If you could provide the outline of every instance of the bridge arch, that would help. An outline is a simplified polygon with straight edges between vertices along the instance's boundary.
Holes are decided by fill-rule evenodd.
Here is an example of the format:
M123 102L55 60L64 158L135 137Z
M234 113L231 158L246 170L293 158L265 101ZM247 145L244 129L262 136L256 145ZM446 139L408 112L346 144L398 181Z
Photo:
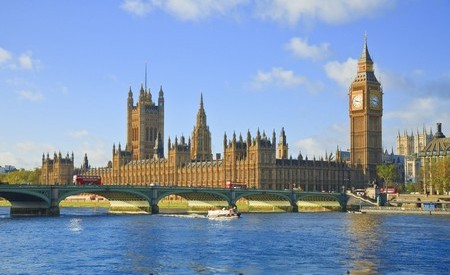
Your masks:
M144 192L130 189L125 189L121 188L119 189L113 188L109 188L107 191L103 188L87 188L85 189L80 189L68 191L60 191L59 196L57 201L58 205L60 202L68 197L85 193L99 195L109 200L113 200L119 197L148 201L150 204L152 200L150 196Z
M154 204L158 204L161 200L170 196L175 195L180 197L188 201L188 204L191 209L203 211L207 209L220 207L231 206L230 191L231 190L223 189L195 188L196 189L188 188L182 188L167 189L159 189L156 197L153 202Z
M326 209L334 209L339 207L343 211L345 211L347 203L348 198L343 194L339 193L335 193L313 192L308 193L300 193L297 197L295 202L298 207L302 208L315 207L320 206Z
M98 195L106 198L109 202L109 212L113 213L116 212L120 212L149 213L153 213L152 198L148 188L129 188L125 186L87 186L75 189L69 187L64 187L59 190L59 195L57 201L58 205L63 200L71 196L85 193Z
M248 190L242 190L236 191L235 198L233 204L236 204L240 199L245 199L249 211L251 212L254 208L258 209L262 211L289 211L298 212L292 197L292 192L287 191L269 190Z
M216 198L220 198L224 200L225 201L230 201L229 197L225 194L224 193L222 189L202 189L204 188L194 189L186 188L185 190L181 188L177 188L177 189L170 190L166 190L158 192L157 201L159 201L164 198L170 195L189 196L190 194L194 194L209 195L212 197Z
M28 189L22 189L24 190L4 191L0 192L0 197L4 198L10 202L19 201L25 201L30 200L41 201L47 203L49 206L51 203L50 197L47 193L49 192L41 191L42 190L36 191Z
M24 216L47 215L59 215L59 208L53 208L52 205L51 194L51 190L44 190L27 187L22 188L22 186L14 186L8 189L4 189L0 191L0 196L10 202L11 206L10 211L11 216Z
M247 191L248 192L236 193L236 201L240 199L241 198L245 198L261 196L266 197L277 198L282 200L291 201L291 197L289 193L271 192L260 192L262 191L257 192Z

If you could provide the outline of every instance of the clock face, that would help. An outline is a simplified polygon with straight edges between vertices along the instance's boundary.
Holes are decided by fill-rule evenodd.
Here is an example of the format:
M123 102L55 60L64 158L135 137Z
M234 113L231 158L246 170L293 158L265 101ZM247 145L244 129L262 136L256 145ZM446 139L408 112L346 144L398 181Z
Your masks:
M352 106L356 109L361 109L363 105L363 98L361 94L357 94L359 95L354 95L352 98Z
M374 108L379 108L380 106L380 99L378 95L372 95L370 98L370 106Z

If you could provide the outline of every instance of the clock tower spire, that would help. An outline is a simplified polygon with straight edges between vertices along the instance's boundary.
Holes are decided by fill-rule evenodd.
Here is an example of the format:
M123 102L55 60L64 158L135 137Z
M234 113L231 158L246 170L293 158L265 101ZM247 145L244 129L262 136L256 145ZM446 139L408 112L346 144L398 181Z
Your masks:
M350 138L351 156L350 155L351 164L362 168L365 176L365 180L373 180L376 176L376 166L382 162L382 98L383 94L381 85L376 78L374 73L373 62L370 56L367 44L367 37L365 34L363 51L358 62L357 74L349 89Z

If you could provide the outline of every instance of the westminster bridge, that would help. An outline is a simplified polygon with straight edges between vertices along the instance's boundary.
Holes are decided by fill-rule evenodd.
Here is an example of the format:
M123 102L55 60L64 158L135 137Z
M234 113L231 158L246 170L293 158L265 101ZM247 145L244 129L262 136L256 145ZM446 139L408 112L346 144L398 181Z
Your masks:
M213 207L221 204L228 207L234 207L239 199L243 198L250 202L258 202L267 205L282 203L290 208L293 212L297 212L302 205L328 205L333 204L339 207L342 211L346 210L348 196L344 193L302 192L291 190L232 189L214 188L151 186L97 185L16 185L0 184L0 197L8 200L11 204L10 212L11 216L58 216L60 212L59 203L70 196L85 194L93 194L101 196L109 200L110 204L109 211L114 212L142 212L155 214L159 213L158 201L173 195L179 196L190 202L196 202Z

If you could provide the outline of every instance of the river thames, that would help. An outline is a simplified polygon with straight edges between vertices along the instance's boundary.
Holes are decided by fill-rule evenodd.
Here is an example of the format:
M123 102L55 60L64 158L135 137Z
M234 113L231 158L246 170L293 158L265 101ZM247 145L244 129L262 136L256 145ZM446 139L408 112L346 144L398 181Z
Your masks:
M97 210L85 208L61 209L61 217L9 218L9 208L1 207L0 212L0 260L0 273L5 274L348 274L412 274L447 274L450 267L450 216L406 215L361 215L337 212L309 213L245 214L241 218L232 220L211 220L199 215L110 215L103 209Z

